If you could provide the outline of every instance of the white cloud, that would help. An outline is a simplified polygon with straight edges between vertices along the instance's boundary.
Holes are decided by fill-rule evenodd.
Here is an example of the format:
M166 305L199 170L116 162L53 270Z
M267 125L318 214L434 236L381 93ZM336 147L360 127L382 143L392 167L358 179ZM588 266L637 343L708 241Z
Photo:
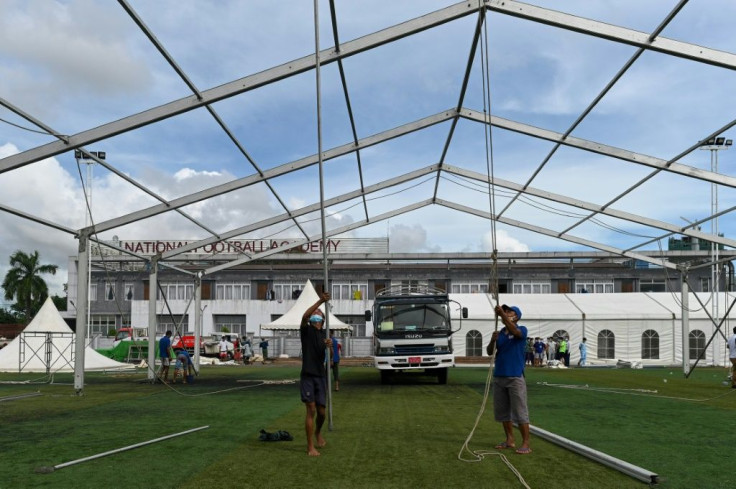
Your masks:
M427 241L427 231L422 225L418 224L411 225L397 224L390 227L389 242L390 252L394 253L409 252L407 253L424 252L429 252L436 253L442 251L439 245L429 245Z
M530 251L529 246L515 238L511 237L504 229L496 229L496 249L500 252L526 252ZM488 231L483 235L482 242L482 247L483 251L489 252L493 251L493 245L492 232Z

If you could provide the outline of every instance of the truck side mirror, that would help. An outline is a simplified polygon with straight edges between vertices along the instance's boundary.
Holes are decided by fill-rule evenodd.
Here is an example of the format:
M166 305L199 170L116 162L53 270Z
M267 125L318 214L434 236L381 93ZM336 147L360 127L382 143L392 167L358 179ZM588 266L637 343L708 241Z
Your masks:
M367 321L371 321L372 317L372 314L370 310L366 310L365 313L365 320Z
M468 317L468 309L467 307L463 307L462 310L462 317L463 319L467 319Z

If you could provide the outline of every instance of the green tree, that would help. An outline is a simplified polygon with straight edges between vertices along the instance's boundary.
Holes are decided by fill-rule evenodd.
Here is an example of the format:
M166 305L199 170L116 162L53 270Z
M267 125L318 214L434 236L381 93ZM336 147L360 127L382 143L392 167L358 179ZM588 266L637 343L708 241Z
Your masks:
M5 294L5 300L16 300L13 309L22 314L24 322L28 322L40 308L48 295L48 287L41 274L51 273L55 275L58 265L40 264L39 252L35 251L30 255L18 250L10 256L9 262L11 267L4 279L2 284Z

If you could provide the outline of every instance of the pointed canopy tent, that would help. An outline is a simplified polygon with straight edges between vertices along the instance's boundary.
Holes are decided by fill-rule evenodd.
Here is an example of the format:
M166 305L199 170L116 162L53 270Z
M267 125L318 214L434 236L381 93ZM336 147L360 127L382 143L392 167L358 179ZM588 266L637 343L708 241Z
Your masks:
M50 297L45 303L27 327L16 338L0 351L0 372L45 372L49 373L74 371L74 348L75 334L64 321ZM112 370L134 368L132 365L115 361L100 354L87 345L85 352L85 370Z
M269 323L260 325L262 329L273 330L282 330L293 331L299 329L304 312L317 301L319 297L310 280L307 280L303 290L293 307L285 314L279 318ZM330 330L352 331L352 327L341 321L330 312L328 318ZM324 312L324 304L318 308Z

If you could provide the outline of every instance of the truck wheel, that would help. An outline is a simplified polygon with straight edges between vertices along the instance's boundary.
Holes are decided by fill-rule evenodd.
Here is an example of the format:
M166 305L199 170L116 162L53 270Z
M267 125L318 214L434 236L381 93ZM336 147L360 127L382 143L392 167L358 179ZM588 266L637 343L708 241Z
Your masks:
M438 369L437 376L438 380L438 384L442 385L447 384L448 374L448 368L440 368L442 369Z
M381 384L385 385L390 383L390 371L385 370L381 370L380 372L381 376Z

